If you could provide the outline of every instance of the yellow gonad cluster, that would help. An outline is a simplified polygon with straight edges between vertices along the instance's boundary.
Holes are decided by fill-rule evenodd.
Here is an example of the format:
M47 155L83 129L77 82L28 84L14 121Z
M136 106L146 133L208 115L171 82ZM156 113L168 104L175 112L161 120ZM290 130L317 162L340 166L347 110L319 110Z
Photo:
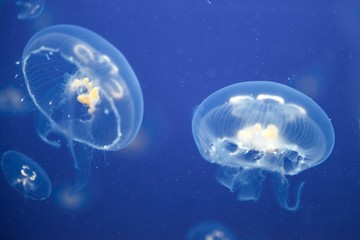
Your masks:
M96 110L96 106L100 99L99 91L99 87L93 87L93 83L89 80L90 79L86 77L82 79L75 79L70 85L72 90L76 90L83 89L87 91L81 91L77 97L77 100L84 105L85 105L89 108L88 111L89 114L93 114Z
M272 151L276 149L280 141L278 128L274 125L270 124L265 128L259 123L257 123L252 126L250 126L238 131L237 136L237 140L243 144L245 146L257 148L259 150Z

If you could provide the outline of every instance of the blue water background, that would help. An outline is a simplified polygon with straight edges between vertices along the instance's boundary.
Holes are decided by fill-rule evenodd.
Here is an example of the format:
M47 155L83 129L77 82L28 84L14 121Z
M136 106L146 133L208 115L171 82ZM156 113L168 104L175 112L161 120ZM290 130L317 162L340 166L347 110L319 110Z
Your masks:
M135 144L118 152L96 153L90 180L84 191L80 207L71 211L62 205L61 190L73 184L75 173L65 139L61 149L54 148L41 141L36 132L35 125L37 111L34 109L25 114L0 114L0 153L10 150L18 150L33 158L45 169L53 183L53 194L46 201L34 201L23 197L8 184L4 176L0 175L0 239L185 239L186 232L197 223L210 220L222 222L232 229L239 239L360 239L360 146L359 126L360 106L359 95L360 65L360 5L359 1L295 0L282 1L258 0L231 1L223 0L145 1L141 0L107 1L68 1L52 0L46 2L45 10L39 18L29 21L17 19L18 7L10 1L2 3L0 7L0 88L12 85L24 89L20 66L15 63L21 59L22 51L30 37L39 30L54 24L75 24L92 30L105 38L120 50L127 58L137 75L143 91L145 107L143 124ZM195 145L191 130L191 120L194 107L213 92L232 83L258 80L276 81L300 90L314 99L330 117L335 129L336 143L332 155L322 164L288 179L295 187L302 179L306 182L298 212L288 212L278 206L270 178L265 182L261 198L257 203L236 201L236 195L215 181L217 166L202 159Z

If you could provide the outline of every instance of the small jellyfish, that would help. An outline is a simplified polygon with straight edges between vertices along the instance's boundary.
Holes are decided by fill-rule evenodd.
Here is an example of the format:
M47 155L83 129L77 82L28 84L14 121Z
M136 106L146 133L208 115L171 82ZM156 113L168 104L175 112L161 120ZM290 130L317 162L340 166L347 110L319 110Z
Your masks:
M41 14L43 12L45 3L44 0L15 0L16 6L17 4L20 8L20 12L18 15L18 19L22 19L20 20L27 19L33 19L39 17Z
M78 172L75 189L79 190L86 185L90 173L91 153L93 149L104 151L115 151L121 149L130 144L138 132L142 121L143 111L143 99L140 85L134 72L124 56L110 43L92 31L77 26L67 25L57 25L44 29L33 36L27 44L24 50L22 60L22 68L28 92L40 113L38 124L38 133L43 140L54 146L59 146L59 143L51 138L55 133L66 137L70 151L74 160L74 165Z
M221 223L215 222L202 222L192 227L186 235L186 239L189 240L236 240L237 238L231 229L225 225Z
M31 111L33 106L32 105L32 101L26 95L24 90L20 88L13 86L7 86L3 88L0 87L0 115L19 115L27 113Z
M239 200L258 200L260 196L262 185L267 173L272 173L277 187L277 196L279 204L284 208L290 210L296 210L299 206L300 197L304 182L299 185L297 189L294 204L289 204L288 196L289 184L286 175L295 175L307 169L318 165L328 158L333 148L335 139L333 127L330 120L324 111L312 100L301 92L281 84L272 82L260 81L256 82L245 82L231 85L213 93L198 106L194 114L192 122L193 135L198 148L203 158L220 166L217 177L217 181L234 192L237 191Z
M25 155L19 152L13 151L8 151L3 154L1 161L1 164L3 172L6 178L10 185L26 197L35 200L43 200L49 197L51 193L52 189L52 185L46 173L36 162Z
M74 192L72 186L66 186L58 189L57 190L53 195L56 203L58 207L65 210L74 211L80 211L87 208L90 204L91 200L91 198L90 194L86 191L80 191Z

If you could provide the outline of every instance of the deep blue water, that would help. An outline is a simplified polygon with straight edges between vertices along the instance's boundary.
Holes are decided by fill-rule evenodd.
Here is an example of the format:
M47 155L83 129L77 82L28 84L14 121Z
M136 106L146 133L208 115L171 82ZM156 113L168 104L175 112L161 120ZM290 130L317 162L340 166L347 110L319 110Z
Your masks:
M47 0L43 14L33 20L21 20L17 19L18 7L11 1L0 3L0 90L13 86L23 91L30 111L19 115L2 109L0 131L0 153L10 150L17 150L36 160L47 172L53 184L53 193L46 201L36 201L25 198L10 186L3 175L0 176L0 239L185 239L185 234L195 225L204 221L218 221L229 227L239 239L360 239L360 138L359 134L360 26L360 4L356 1L272 1L268 0L254 1L197 0L189 1L65 1ZM26 96L20 66L15 63L21 60L22 51L31 36L41 29L56 24L74 24L90 29L108 40L124 54L137 75L143 92L145 109L143 123L135 144L117 152L105 153L95 152L91 177L88 184L79 195L79 206L72 210L64 202L64 189L71 188L75 174L72 160L64 139L62 148L56 149L40 140L36 131L37 111ZM217 166L202 159L192 138L191 121L194 108L205 98L218 89L237 82L258 80L280 82L303 92L315 100L330 117L335 130L336 142L331 156L322 164L289 178L295 185L302 180L306 182L301 198L301 206L297 212L289 212L278 206L271 181L265 181L261 197L256 203L236 201L236 195L215 181Z

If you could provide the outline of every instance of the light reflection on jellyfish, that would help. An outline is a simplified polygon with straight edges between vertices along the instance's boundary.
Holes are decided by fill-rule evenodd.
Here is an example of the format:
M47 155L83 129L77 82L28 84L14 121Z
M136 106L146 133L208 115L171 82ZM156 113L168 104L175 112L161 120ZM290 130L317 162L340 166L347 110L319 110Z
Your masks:
M22 67L28 92L41 114L38 121L38 133L43 140L54 146L60 145L50 137L59 133L67 138L70 151L74 160L75 167L78 171L75 189L79 190L86 185L90 173L91 153L93 149L105 151L115 151L123 148L132 142L140 127L143 114L143 99L139 83L131 67L125 58L117 49L104 39L95 33L80 27L69 25L58 25L44 29L32 37L24 49L22 60Z
M260 196L262 185L267 173L272 173L276 183L278 201L281 206L288 210L296 210L299 206L300 196L304 183L300 184L297 189L294 203L290 204L288 198L289 184L286 175L295 175L307 169L318 165L327 159L333 149L335 137L333 127L326 113L313 101L301 92L281 84L270 82L260 82L247 82L231 85L213 93L199 105L193 116L192 127L194 138L202 157L211 162L220 165L217 180L232 191L237 192L239 200L258 200Z

